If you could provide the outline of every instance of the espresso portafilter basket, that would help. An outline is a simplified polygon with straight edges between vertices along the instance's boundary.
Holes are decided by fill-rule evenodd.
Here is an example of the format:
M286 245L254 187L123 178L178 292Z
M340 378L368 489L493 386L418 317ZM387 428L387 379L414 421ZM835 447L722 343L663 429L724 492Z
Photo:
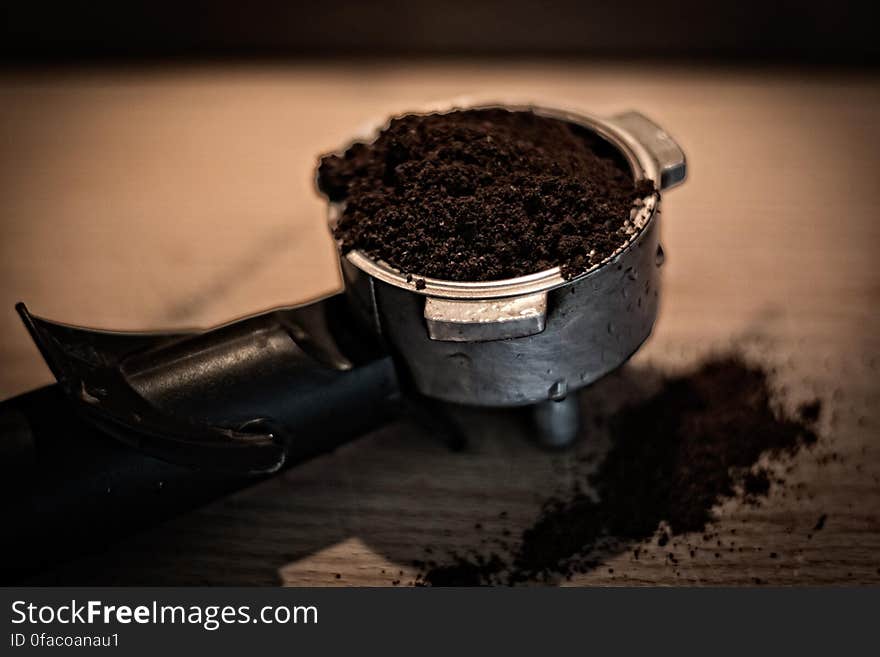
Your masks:
M486 282L416 281L356 250L339 256L345 290L312 303L274 310L203 332L121 333L73 327L36 317L21 303L17 309L58 384L0 404L0 449L5 467L6 574L11 577L53 562L59 540L66 555L76 553L76 545L102 545L131 530L206 501L363 434L408 407L443 424L443 402L485 407L530 407L537 441L552 448L569 444L578 433L578 405L572 393L621 366L648 337L656 320L663 253L659 240L660 192L685 181L685 154L665 131L635 111L601 118L552 109L504 105L581 125L599 135L627 161L635 178L654 180L656 191L635 207L626 225L630 238L609 258L574 279L564 280L558 267L512 279ZM329 219L332 226L342 208L330 203Z

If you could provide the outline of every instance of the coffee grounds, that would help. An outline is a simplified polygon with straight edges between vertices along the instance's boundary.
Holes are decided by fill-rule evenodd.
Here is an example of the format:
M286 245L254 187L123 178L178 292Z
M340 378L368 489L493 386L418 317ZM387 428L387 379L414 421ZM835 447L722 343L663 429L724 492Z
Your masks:
M534 525L525 530L508 563L456 557L453 570L448 566L430 567L417 580L426 585L512 584L548 580L554 576L569 577L598 566L597 553L613 545L620 551L653 537L660 530L657 546L665 546L672 536L693 532L704 532L718 503L739 496L748 501L767 496L772 484L769 469L757 465L762 458L790 455L817 442L815 424L821 413L821 401L810 402L808 413L788 414L774 401L767 372L732 355L707 362L689 375L668 379L658 393L642 402L624 408L610 418L612 446L596 473L586 478L596 496L578 489L571 496L548 500ZM713 535L703 533L703 541L713 541ZM666 557L674 566L677 557L671 554ZM824 523L824 515L815 526L818 531ZM632 553L638 558L640 547Z
M577 276L612 255L635 234L630 212L654 191L653 182L642 180L635 183L626 161L613 146L584 127L528 112L490 109L398 117L371 144L355 143L344 154L323 156L318 171L318 186L330 200L345 203L334 233L344 253L356 248L397 268L422 289L425 277L457 281L483 281L505 279L559 267L566 278Z
M753 504L757 504L759 499L768 495L771 487L771 473L767 470L762 468L746 474L742 484L744 494L747 500Z

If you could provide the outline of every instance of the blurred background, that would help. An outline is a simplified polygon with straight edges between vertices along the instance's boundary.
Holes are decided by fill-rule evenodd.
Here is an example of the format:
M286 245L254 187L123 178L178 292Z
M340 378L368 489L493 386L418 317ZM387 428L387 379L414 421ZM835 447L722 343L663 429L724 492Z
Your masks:
M639 378L647 370L675 371L745 338L762 340L758 356L779 373L793 400L824 399L822 432L839 458L822 470L805 457L789 476L812 487L803 500L776 495L766 507L728 510L720 524L749 519L744 540L797 558L770 561L748 552L679 566L675 576L662 560L627 563L633 582L830 583L878 581L880 538L877 363L880 358L880 280L876 194L880 155L880 45L869 3L736 0L708 2L466 0L277 2L16 2L0 7L0 400L53 381L12 307L23 299L35 314L78 325L122 329L210 326L269 307L297 303L337 290L340 281L324 203L313 188L317 156L343 147L366 122L453 98L516 99L603 115L636 108L667 129L688 153L689 179L664 197L662 237L667 256L659 324L624 376ZM340 583L388 584L384 571L405 573L429 535L474 544L474 524L502 510L525 523L536 514L535 491L550 492L577 465L571 456L548 456L500 431L474 429L475 451L463 459L406 426L372 435L335 455L301 467L43 580L49 583ZM816 539L803 538L823 512L836 520ZM577 580L598 584L614 579L603 567Z
M246 4L224 0L216 2L127 2L124 6L106 1L83 3L11 2L3 8L2 52L21 61L68 61L72 58L311 56L491 55L500 57L550 55L709 60L867 65L875 62L880 52L868 4L851 2L728 0L707 3L696 0L662 3L639 0L620 1L436 0L429 2L336 0L332 2L289 2L260 0Z

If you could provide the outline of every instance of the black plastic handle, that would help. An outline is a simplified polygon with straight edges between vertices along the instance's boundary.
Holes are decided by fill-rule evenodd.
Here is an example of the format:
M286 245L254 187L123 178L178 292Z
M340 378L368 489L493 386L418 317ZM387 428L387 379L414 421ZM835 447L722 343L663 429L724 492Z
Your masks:
M167 334L116 333L72 327L35 317L21 304L16 307L66 395L92 424L149 455L174 463L203 469L250 474L275 472L289 459L326 450L382 421L400 396L394 364L369 333L361 330L349 313L344 296L340 294L304 306L275 310L201 333Z
M17 308L59 383L0 403L0 507L6 538L0 544L0 581L8 585L48 566L105 546L124 536L260 480L262 476L327 451L383 423L400 409L397 378L390 358L373 337L352 319L342 294L303 306L273 311L202 333L131 334L96 331L66 326L32 316L22 304Z
M79 413L57 383L0 403L0 516L3 520L3 539L0 543L0 585L16 584L44 569L97 550L101 550L124 537L259 481L258 476L199 470L149 457L98 430Z

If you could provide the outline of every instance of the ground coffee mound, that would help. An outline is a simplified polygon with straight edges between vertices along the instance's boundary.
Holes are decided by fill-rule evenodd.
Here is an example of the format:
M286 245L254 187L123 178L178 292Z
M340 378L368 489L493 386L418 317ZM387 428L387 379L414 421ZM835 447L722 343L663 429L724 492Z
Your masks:
M485 109L426 115L409 115L393 120L372 144L356 143L340 156L331 154L321 159L317 184L331 201L344 201L344 210L334 232L344 252L357 248L413 277L423 276L458 281L483 281L510 278L559 266L567 279L584 272L622 247L634 232L630 222L632 208L654 190L650 181L634 182L626 162L615 148L586 128L524 111Z
M658 546L666 545L671 535L705 531L716 504L736 496L751 504L769 494L772 484L781 481L759 464L761 458L791 454L818 441L814 426L822 412L819 400L804 405L798 415L786 414L773 397L767 372L734 356L707 361L692 373L667 380L658 393L644 401L627 406L609 418L612 446L595 473L585 479L591 490L577 490L569 496L549 499L533 525L525 530L507 560L495 555L453 555L449 563L428 566L417 582L427 585L514 584L585 572L599 565L597 552L612 545L611 553L626 550L654 537L662 526ZM633 552L638 559L639 546Z

